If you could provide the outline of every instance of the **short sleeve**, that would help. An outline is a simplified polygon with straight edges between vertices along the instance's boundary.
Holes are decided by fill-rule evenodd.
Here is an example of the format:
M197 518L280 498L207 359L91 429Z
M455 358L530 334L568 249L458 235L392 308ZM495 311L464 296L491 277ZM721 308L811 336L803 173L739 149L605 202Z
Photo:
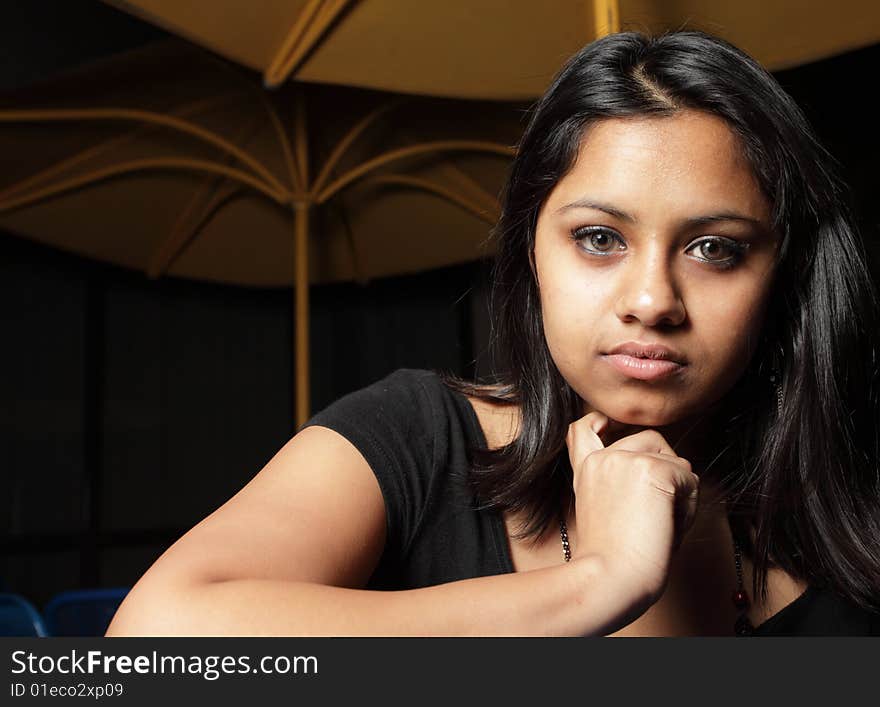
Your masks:
M300 429L312 426L322 426L333 430L344 437L358 449L375 474L385 502L387 530L386 549L399 554L407 548L414 533L420 511L424 505L431 476L434 455L435 433L432 423L431 384L437 375L430 371L417 369L399 369L386 377L366 387L343 396L309 419Z

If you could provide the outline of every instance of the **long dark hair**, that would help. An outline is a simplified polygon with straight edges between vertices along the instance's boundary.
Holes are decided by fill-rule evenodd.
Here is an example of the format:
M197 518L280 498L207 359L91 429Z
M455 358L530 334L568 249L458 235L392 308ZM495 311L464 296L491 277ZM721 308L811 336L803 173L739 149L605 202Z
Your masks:
M653 37L635 33L613 34L585 46L566 65L534 108L512 165L497 229L498 251L492 274L491 312L493 349L508 362L489 387L446 376L449 387L491 402L520 406L519 436L498 450L473 450L471 482L484 507L527 514L521 538L539 538L573 497L565 437L569 424L582 415L582 402L553 364L544 336L539 294L530 264L538 213L553 188L573 165L585 126L603 118L671 115L687 107L722 117L737 136L760 185L772 207L773 226L782 237L774 291L760 343L745 373L725 397L720 418L726 443L714 465L734 526L751 528L755 539L745 547L755 562L755 590L765 596L767 570L774 565L811 584L827 587L861 607L880 609L880 408L878 401L878 298L835 161L821 146L798 106L759 64L729 43L701 32L681 31Z

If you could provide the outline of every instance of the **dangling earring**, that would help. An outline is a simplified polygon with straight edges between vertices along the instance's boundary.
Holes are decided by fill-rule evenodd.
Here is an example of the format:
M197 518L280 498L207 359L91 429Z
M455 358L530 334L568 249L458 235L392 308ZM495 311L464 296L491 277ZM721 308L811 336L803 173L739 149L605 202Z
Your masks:
M777 342L772 352L769 376L769 380L775 391L777 406L777 416L781 418L782 412L782 368L784 357L784 351L781 344Z

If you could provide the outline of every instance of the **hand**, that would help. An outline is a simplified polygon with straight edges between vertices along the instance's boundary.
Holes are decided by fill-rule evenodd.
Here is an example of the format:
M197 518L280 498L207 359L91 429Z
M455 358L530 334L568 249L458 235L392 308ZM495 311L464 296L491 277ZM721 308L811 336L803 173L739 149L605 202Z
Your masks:
M620 581L622 590L639 609L633 618L644 611L660 597L666 584L672 556L694 519L697 510L699 480L687 460L678 456L659 432L649 429L621 438L606 448L600 435L607 434L611 420L601 413L593 412L570 424L566 440L573 473L573 487L575 498L576 530L573 546L573 557L593 556L601 559L610 581Z

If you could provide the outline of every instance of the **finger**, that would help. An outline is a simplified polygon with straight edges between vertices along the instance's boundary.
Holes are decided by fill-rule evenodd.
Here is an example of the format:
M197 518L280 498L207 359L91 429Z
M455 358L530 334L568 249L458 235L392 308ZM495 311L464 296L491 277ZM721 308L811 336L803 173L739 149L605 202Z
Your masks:
M591 412L569 425L566 441L573 466L576 460L581 461L592 452L605 448L600 436L608 424L608 417L598 412Z
M673 481L676 487L676 498L681 502L685 504L686 514L686 527L688 527L693 520L693 515L695 514L699 496L699 488L700 480L698 476L690 471L690 465L687 463L687 468L678 464L673 476Z
M699 486L697 485L688 495L685 503L686 509L686 514L683 529L687 530L692 526L698 510L699 502Z
M688 472L692 472L692 466L689 460L674 453L671 455L666 453L646 452L633 452L630 450L616 448L616 450L624 453L642 457L651 457L663 462L677 464L683 469Z
M697 513L699 502L699 488L697 484L689 493L683 493L676 496L676 501L675 512L678 542L680 543L685 533L692 527Z
M586 415L581 419L593 432L601 438L607 430L611 422L610 418L606 415L598 411L592 411Z
M663 454L652 455L668 464L671 471L671 479L675 492L676 498L690 498L691 495L698 492L700 479L697 475L692 472L690 463L687 459L680 457L673 457Z
M625 457L622 463L624 467L630 467L644 461L646 457L658 460L663 463L660 467L656 467L658 472L655 478L655 485L669 495L679 497L687 496L699 487L699 477L693 473L690 461L683 457L657 453L645 452L633 452L629 450L613 449L609 446L608 451Z
M674 513L675 531L675 538L674 549L678 550L686 534L693 525L697 514L699 503L699 477L689 471L689 463L686 469L677 464L672 479L675 489Z
M678 456L661 433L653 429L647 429L635 434L624 437L609 445L608 449L618 449L636 452L659 454L674 456Z

